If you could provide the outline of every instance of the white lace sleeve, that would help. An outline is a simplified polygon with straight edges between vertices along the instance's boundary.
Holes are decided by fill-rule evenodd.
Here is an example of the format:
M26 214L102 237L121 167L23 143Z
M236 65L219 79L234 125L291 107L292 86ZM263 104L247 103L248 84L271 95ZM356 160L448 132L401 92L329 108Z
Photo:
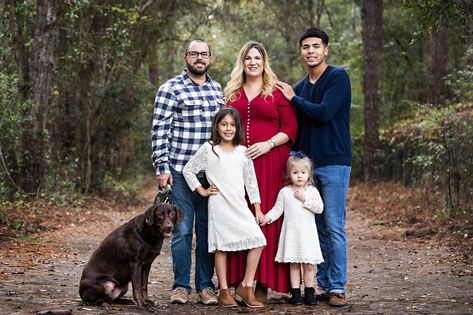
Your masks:
M251 204L257 203L261 203L261 200L256 176L253 163L251 159L247 158L246 157L243 166L243 172L245 187L247 193Z
M302 205L311 212L319 214L323 212L323 202L319 193L317 189L316 188L311 186L308 190L307 190L305 198L306 197L304 204Z
M283 190L280 190L275 204L271 210L267 213L265 214L266 218L270 220L270 223L272 223L278 219L282 214L284 211L284 201Z
M195 154L188 162L183 169L182 173L188 185L192 191L201 186L201 184L198 179L196 175L202 170L206 168L208 163L207 156L208 156L206 143L199 148Z

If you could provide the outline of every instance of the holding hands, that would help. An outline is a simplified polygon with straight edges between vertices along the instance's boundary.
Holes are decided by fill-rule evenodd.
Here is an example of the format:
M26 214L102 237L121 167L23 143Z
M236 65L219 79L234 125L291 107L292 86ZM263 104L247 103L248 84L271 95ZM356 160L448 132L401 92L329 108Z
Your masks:
M259 222L260 227L261 226L265 226L267 224L271 223L271 219L270 221L266 216L263 215Z
M261 208L259 203L256 203L254 204L255 208L255 219L257 224L261 226L263 226L266 224L267 220L264 214L262 213Z

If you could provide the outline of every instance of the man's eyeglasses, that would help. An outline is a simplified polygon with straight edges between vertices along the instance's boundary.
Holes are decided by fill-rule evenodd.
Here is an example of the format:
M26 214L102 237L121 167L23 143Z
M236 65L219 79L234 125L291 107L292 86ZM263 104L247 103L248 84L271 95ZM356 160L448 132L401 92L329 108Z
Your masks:
M190 58L195 59L200 55L202 59L209 59L211 57L211 53L206 51L202 52L192 51L190 51L186 53Z
M305 158L306 156L303 152L299 151L298 152L294 151L290 151L289 154L291 156L295 156L301 159Z

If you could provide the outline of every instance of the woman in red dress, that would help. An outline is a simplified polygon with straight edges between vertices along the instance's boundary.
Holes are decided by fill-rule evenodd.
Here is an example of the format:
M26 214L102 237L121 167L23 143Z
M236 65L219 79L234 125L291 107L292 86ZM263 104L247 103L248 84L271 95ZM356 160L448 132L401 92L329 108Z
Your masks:
M231 78L224 90L226 105L235 107L240 113L244 134L244 145L248 147L247 153L253 160L261 198L261 213L254 213L257 221L274 206L279 191L284 185L284 171L291 145L294 141L297 133L297 124L294 110L279 90L275 89L276 76L270 67L266 50L260 43L250 41L241 48L236 64L231 74ZM267 240L267 245L263 251L255 278L257 280L256 297L261 303L266 301L268 288L281 293L286 293L290 292L289 275L289 265L278 263L274 261L277 250L280 232L283 218L279 218L274 224L263 226L262 230ZM245 253L239 252L228 255L227 269L228 283L235 287L244 277Z

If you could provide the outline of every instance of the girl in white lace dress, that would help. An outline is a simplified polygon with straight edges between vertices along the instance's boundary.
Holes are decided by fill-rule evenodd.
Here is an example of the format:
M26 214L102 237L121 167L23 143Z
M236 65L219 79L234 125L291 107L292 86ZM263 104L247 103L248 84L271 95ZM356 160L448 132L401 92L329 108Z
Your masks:
M240 145L243 138L243 133L239 115L236 109L229 107L220 110L215 116L212 125L211 140L202 146L184 167L183 174L190 188L203 196L209 196L208 207L208 242L209 252L215 252L215 264L220 290L219 303L224 306L232 306L237 305L230 293L226 279L226 266L227 252L248 250L244 280L236 290L236 295L241 298L249 307L262 307L263 304L255 300L252 286L256 270L263 248L267 244L258 222L265 220L260 208L260 197L255 173L252 160L245 155L246 147ZM203 188L197 178L197 174L204 170L210 185L208 189ZM249 199L255 209L255 216L250 210L245 199L245 188Z
M283 263L290 263L291 300L291 304L302 304L300 285L301 281L301 266L302 264L305 292L305 303L311 305L316 304L314 285L314 265L323 262L315 220L315 215L323 212L323 203L320 194L313 184L312 173L312 163L304 153L291 151L286 166L288 181L288 185L280 190L274 207L267 213L263 224L268 224L275 221L284 213L284 221L282 227L275 261Z

